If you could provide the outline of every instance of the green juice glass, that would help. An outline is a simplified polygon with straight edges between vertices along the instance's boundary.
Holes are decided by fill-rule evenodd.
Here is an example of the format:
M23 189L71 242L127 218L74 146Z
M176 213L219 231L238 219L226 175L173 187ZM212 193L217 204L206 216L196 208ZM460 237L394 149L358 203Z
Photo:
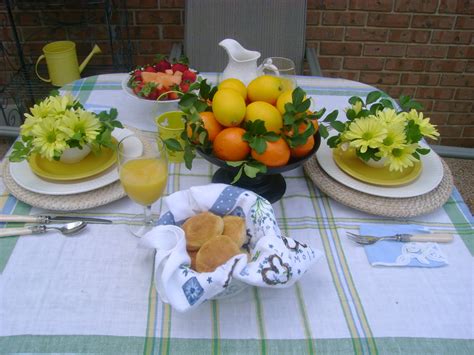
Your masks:
M171 139L171 138L176 139L184 148L184 142L181 138L181 135L185 127L185 122L183 116L183 112L179 111L169 111L171 112L166 112L157 117L156 118L156 123L158 127L158 135L162 140ZM171 151L167 148L168 159L170 162L179 163L184 161L184 152Z

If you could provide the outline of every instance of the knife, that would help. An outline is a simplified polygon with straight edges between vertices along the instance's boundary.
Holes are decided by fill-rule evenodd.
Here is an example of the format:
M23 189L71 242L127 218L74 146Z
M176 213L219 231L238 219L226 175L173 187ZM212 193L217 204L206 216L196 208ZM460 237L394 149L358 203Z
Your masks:
M53 222L60 222L83 221L92 224L110 224L113 222L110 220L100 218L90 217L66 216L56 216L40 215L36 216L22 215L8 215L0 214L0 222L19 222L41 224L47 224Z

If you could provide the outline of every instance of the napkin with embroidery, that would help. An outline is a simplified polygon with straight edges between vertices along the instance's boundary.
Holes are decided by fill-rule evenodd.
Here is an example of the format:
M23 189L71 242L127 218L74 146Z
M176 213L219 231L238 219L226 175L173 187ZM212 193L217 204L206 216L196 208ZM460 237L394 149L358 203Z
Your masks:
M373 266L395 266L426 267L431 268L444 266L448 264L448 260L441 250L438 244L433 242L400 242L383 240L371 245L365 245L364 247L369 263ZM404 233L415 234L429 233L428 228L418 225L360 225L360 234L365 235L379 236L380 237Z

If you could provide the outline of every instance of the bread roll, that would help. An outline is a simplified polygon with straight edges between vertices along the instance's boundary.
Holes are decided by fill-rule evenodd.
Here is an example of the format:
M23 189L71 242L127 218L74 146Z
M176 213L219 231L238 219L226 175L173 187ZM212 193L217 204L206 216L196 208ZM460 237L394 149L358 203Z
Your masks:
M245 221L242 217L228 215L223 217L224 225L224 229L222 234L227 236L231 238L236 244L239 248L245 243L246 239L246 226Z
M240 254L240 250L230 237L224 235L220 235L212 238L205 243L199 250L196 257L196 271L201 272L211 272L234 256Z
M191 261L191 268L194 270L196 270L196 261L197 251L187 251L187 252L190 257Z
M224 225L222 218L210 212L203 212L187 219L182 226L182 228L185 232L186 238L186 248L190 251L197 251L205 242L214 237L223 233Z

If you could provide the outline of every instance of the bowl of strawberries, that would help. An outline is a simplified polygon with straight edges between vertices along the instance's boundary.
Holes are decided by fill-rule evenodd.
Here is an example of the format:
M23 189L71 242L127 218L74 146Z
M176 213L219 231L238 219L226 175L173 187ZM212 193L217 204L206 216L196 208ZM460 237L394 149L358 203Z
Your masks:
M159 55L154 63L136 67L122 81L122 88L125 94L135 102L138 115L153 119L160 114L165 112L177 110L179 101L181 96L193 89L193 83L195 83L197 78L197 71L190 68L186 57L182 57L177 61L171 61L165 56Z

